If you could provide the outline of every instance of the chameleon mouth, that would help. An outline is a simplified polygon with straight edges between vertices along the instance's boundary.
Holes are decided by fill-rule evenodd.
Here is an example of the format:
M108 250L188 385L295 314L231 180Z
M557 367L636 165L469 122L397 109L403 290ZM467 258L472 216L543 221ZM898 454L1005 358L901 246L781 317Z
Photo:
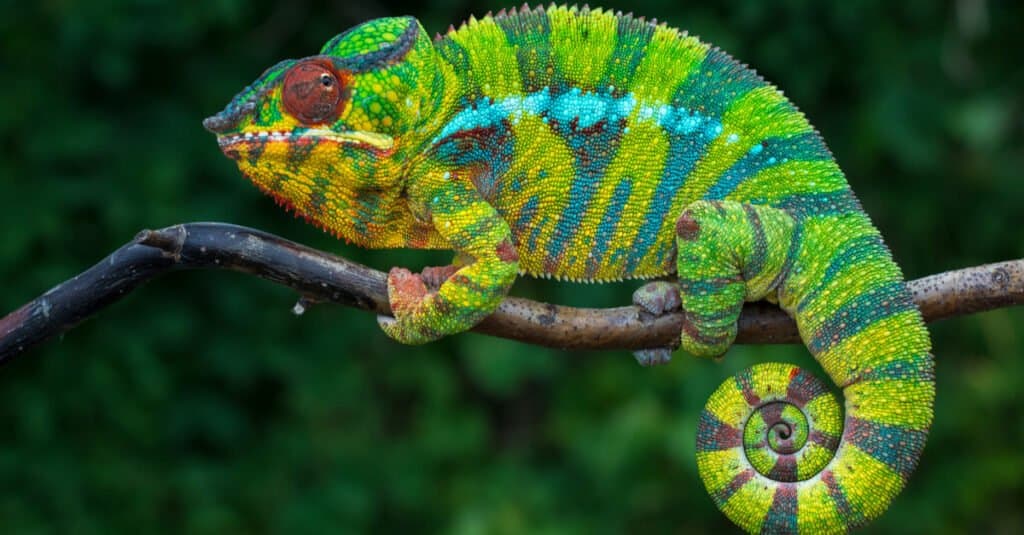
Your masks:
M361 145L380 150L388 150L394 147L394 138L388 135L371 132L358 131L348 132L339 132L323 129L309 129L301 132L281 131L270 131L248 132L230 135L218 135L217 140L222 151L228 151L241 144L262 144L276 142L326 141L341 144L348 144Z

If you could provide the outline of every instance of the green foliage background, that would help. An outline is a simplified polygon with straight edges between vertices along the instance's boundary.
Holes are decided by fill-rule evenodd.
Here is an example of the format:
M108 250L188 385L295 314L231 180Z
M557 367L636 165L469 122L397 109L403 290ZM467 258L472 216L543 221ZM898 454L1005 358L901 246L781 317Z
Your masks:
M401 347L379 334L371 315L340 307L318 306L299 319L288 312L296 296L271 284L238 274L193 272L160 279L70 333L0 369L0 528L8 533L434 531L462 534L513 533L717 532L730 526L705 494L693 461L696 420L707 396L727 375L754 362L774 357L818 369L801 347L736 347L721 365L679 355L669 367L641 370L626 352L566 353L469 334L422 347ZM277 59L309 55L334 34L370 17L413 13L432 31L501 5L451 0L396 4L218 0L107 2L0 2L0 310L9 311L93 263L143 229L196 220L220 220L258 227L386 269L397 264L418 267L445 258L415 251L355 251L281 212L241 178L199 123ZM1023 3L978 0L821 3L816 1L676 3L637 0L610 5L686 28L743 59L785 90L821 130L909 277L1024 255ZM935 426L920 468L889 512L869 529L876 532L1021 532L1024 528L1024 310L1012 308L933 325L939 389ZM585 286L523 280L514 293L567 304L602 306L626 303L633 285Z

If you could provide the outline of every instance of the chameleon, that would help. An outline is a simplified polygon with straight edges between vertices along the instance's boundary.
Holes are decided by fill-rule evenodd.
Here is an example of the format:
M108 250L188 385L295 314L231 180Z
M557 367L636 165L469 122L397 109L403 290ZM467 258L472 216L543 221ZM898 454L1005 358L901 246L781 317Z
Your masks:
M933 416L934 366L929 335L888 248L862 208L820 134L778 89L723 51L661 22L585 6L524 7L469 20L432 39L414 17L390 17L364 22L329 40L315 56L278 62L203 123L244 176L281 205L347 242L363 247L453 250L453 263L414 272L396 266L386 276L391 315L377 318L385 334L400 342L417 345L467 330L494 311L519 274L589 282L649 279L632 297L643 313L655 316L681 309L685 321L676 345L637 351L636 358L644 365L666 363L677 346L697 357L721 357L736 338L738 317L745 301L774 302L794 318L806 347L842 394L843 404L825 383L796 366L774 363L756 364L722 383L699 416L696 444L697 470L713 502L733 523L750 532L846 532L879 517L905 485L920 458Z

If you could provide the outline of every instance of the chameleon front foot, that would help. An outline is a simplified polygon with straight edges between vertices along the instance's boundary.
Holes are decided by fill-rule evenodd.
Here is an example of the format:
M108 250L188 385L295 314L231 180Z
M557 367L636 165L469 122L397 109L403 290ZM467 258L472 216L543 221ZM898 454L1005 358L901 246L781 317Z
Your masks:
M406 344L421 344L435 340L442 335L432 328L427 318L433 308L432 303L437 294L429 290L422 276L403 268L391 268L387 278L388 296L393 317L377 316L378 324L389 337Z
M639 307L641 316L648 316L655 318L680 308L681 302L678 289L673 283L665 281L655 281L638 288L633 294L633 304ZM632 353L640 365L645 367L670 363L672 354L677 347L668 346L664 347L639 350Z
M445 266L431 266L425 267L421 270L420 277L429 290L437 291L445 281L453 275L459 268L457 265L447 265Z

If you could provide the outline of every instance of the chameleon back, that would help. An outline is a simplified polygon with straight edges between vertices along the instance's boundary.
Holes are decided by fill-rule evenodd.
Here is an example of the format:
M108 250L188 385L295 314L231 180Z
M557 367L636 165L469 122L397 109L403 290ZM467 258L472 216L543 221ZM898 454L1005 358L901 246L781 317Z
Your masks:
M471 21L435 42L442 57L453 66L460 82L458 110L434 140L442 157L488 169L477 186L511 226L521 258L520 269L529 274L575 280L598 281L654 277L676 272L674 220L688 204L699 199L727 199L801 208L828 204L833 211L855 212L860 210L831 154L802 115L775 88L726 54L672 28L609 12L560 8L528 11Z

